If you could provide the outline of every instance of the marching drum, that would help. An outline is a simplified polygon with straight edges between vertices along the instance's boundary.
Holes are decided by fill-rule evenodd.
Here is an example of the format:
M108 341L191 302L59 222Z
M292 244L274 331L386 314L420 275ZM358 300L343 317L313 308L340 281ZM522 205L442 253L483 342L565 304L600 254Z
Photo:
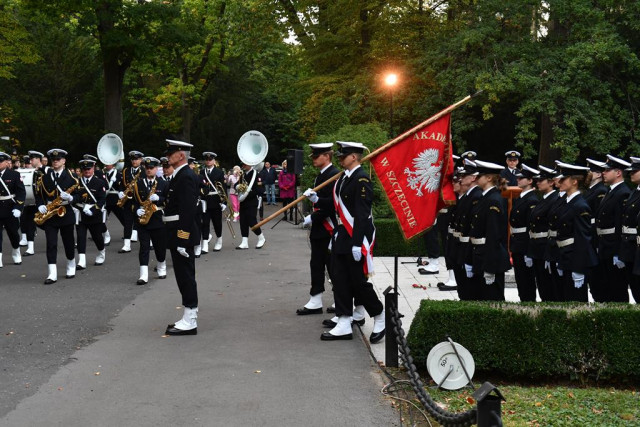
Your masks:
M21 174L21 179L25 187L26 195L24 206L35 206L35 188L36 182L34 182L34 177L36 169L25 169L21 168L16 170Z

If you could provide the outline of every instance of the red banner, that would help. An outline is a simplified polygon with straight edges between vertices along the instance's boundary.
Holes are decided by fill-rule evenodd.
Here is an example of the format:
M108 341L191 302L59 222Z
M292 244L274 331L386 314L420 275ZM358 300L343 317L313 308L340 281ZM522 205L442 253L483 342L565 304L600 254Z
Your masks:
M450 125L450 113L436 121L414 132L402 141L372 158L371 163L380 180L399 221L406 239L410 239L433 226L439 210L444 207L455 203L456 198L453 190L452 179L454 168L452 156Z

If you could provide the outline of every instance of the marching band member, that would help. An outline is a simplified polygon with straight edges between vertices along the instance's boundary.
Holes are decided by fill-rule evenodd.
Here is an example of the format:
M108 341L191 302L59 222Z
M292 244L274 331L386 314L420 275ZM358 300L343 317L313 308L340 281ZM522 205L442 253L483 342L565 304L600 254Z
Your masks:
M333 197L320 199L316 193L309 189L304 194L321 209L335 209L338 225L333 234L331 244L331 274L335 303L335 313L338 318L336 326L321 335L321 341L352 340L352 321L354 299L365 308L368 314L374 318L373 331L369 339L372 344L381 341L385 335L385 322L383 306L367 277L373 271L373 258L372 251L375 238L375 230L372 213L373 187L368 175L360 165L365 147L361 143L337 141L341 150L336 154L345 173L333 186Z
M246 197L239 202L240 227L242 239L241 244L235 249L248 249L248 243L249 229L258 223L256 217L259 202L256 191L253 187L257 177L257 172L249 165L243 164L243 175L242 179L238 180L235 185L235 189L239 198ZM263 247L266 241L261 229L258 228L253 231L257 236L258 240L255 248L259 249Z
M512 150L505 153L507 167L503 169L500 173L500 177L505 179L507 182L507 186L517 186L517 182L516 173L518 169L519 162L521 155L518 151Z
M309 237L311 249L310 269L311 275L311 282L310 299L304 306L296 311L297 315L322 314L322 295L325 290L325 269L330 272L330 253L329 246L336 222L335 214L332 209L321 209L314 205L312 213L304 218L304 226L310 225L311 229ZM340 172L332 163L333 143L321 143L319 144L310 144L312 151L310 155L314 167L320 171L314 182L314 188ZM319 190L318 197L327 199L331 198L332 186L328 185Z
M575 301L588 302L588 293L586 283L586 277L593 266L597 264L597 258L591 244L591 214L589 206L580 193L579 189L583 186L589 186L589 168L567 164L562 162L556 162L560 172L559 179L560 189L566 194L557 213L559 219L558 223L556 245L559 250L560 255L557 267L558 275L562 277L561 301Z
M103 237L105 246L109 245L111 240L111 236L107 226L108 219L111 213L113 213L124 228L125 223L123 211L117 204L119 199L118 190L117 190L122 178L121 173L116 169L114 164L109 165L104 165L104 179L106 183L106 205L105 203L107 220L105 220L103 228Z
M630 157L632 162L630 167L626 169L629 175L630 181L636 186L624 203L622 215L622 238L619 253L619 259L626 264L625 271L627 275L626 279L632 292L633 297L636 303L640 303L640 277L633 272L636 270L637 249L638 231L637 233L638 221L638 216L640 213L640 157Z
M500 175L503 167L494 163L474 160L479 174L476 182L484 194L471 210L471 226L469 234L472 247L471 275L480 278L479 300L504 301L504 273L511 268L507 246L507 214L504 200L501 195L502 185Z
M26 244L27 248L23 255L24 256L31 256L35 254L34 243L36 232L36 225L34 221L34 217L37 211L35 204L34 206L25 206L21 220L21 228L24 233L26 233ZM49 167L42 164L43 154L37 151L32 150L28 152L31 168L35 169L32 182L33 189L35 194L38 184L44 174L48 173Z
M131 252L131 242L138 240L137 232L134 228L135 213L133 211L133 202L127 193L129 189L140 176L144 176L144 172L140 166L144 154L138 151L135 150L128 152L131 163L131 167L124 170L121 176L121 180L119 184L119 191L118 195L119 199L128 198L122 208L124 227L124 245L117 253L126 253Z
M631 192L628 186L624 183L623 170L630 167L630 163L608 154L603 177L605 184L609 185L609 190L601 202L595 215L598 238L598 259L603 268L603 273L607 283L601 288L591 294L597 302L629 302L627 275L624 270L626 265L619 257L620 246L622 239L622 215L624 202L629 196Z
M550 212L552 208L556 203L559 196L554 186L554 179L557 175L554 170L538 165L540 172L536 178L536 186L538 190L542 195L542 199L534 206L529 219L529 238L526 256L532 259L535 282L537 286L540 297L543 302L558 300L556 294L550 267L544 266L550 262L546 259L547 247L549 236ZM555 263L553 269L555 272Z
M97 177L94 171L96 161L89 158L79 161L82 172L82 176L80 179L80 185L76 191L78 197L74 197L74 206L80 211L80 218L76 226L77 236L77 249L79 256L77 267L78 271L86 269L86 251L87 229L91 234L91 236L98 250L98 254L95 260L95 265L99 266L103 264L105 260L105 250L103 232L103 228L105 217L104 208L106 201L106 196L105 181Z
M162 178L168 183L171 181L172 175L174 171L173 167L169 162L167 158L168 157L162 157L161 156L160 161L162 165L162 172L163 176Z
M74 235L75 215L70 205L74 200L74 190L78 187L79 183L71 174L69 170L65 168L67 151L59 149L51 149L47 153L52 165L49 173L44 175L35 196L39 214L44 215L51 215L40 227L45 231L46 240L48 271L48 275L44 282L45 286L57 282L57 251L58 233L60 233L64 248L67 261L66 278L74 278L76 272ZM58 208L54 205L59 203Z
M519 296L521 302L529 301L536 302L536 287L535 276L533 266L533 259L527 255L529 240L529 231L528 229L531 218L532 212L538 202L538 198L533 190L534 177L540 174L540 171L523 164L521 170L517 171L516 175L518 186L522 191L518 197L514 199L510 217L509 219L511 228L510 249L512 257L514 273Z
M26 196L26 191L19 172L10 169L11 160L11 156L4 152L0 152L0 269L3 265L2 260L2 229L3 227L6 231L12 246L12 258L15 265L21 265L22 261L19 244L20 240L20 236L18 232L19 220L22 214L23 207Z
M194 248L200 241L194 237L199 233L199 226L196 221L196 214L199 185L199 178L187 165L189 154L193 145L186 142L167 140L167 148L165 153L170 163L175 169L167 191L166 202L163 215L167 236L167 243L171 254L175 276L182 298L184 309L183 317L177 323L168 325L165 334L170 335L197 335L198 296L195 269L195 261Z
M19 246L21 247L28 246L27 237L28 219L24 212L28 212L27 207L30 207L31 212L35 213L35 206L27 206L27 201L25 197L25 203L23 206L23 211L21 216L18 221L20 228L21 238L19 242ZM24 155L22 163L24 169L33 169L31 165L29 155ZM33 175L32 178L36 178Z
M203 216L202 239L202 252L208 252L208 247L210 232L210 222L213 223L214 232L217 237L213 250L220 251L222 247L222 213L226 206L222 202L221 196L217 193L219 189L225 190L225 180L223 171L217 167L215 158L218 156L213 152L207 151L202 154L204 159L205 166L200 172L206 184L206 192L205 196L206 204L206 210Z
M148 269L150 249L152 243L156 258L158 278L166 279L166 258L167 238L162 216L162 211L169 183L156 177L160 161L153 157L145 157L143 163L145 170L145 177L139 178L134 188L134 206L136 210L140 245L139 250L140 276L136 283L138 285L144 285L148 283Z

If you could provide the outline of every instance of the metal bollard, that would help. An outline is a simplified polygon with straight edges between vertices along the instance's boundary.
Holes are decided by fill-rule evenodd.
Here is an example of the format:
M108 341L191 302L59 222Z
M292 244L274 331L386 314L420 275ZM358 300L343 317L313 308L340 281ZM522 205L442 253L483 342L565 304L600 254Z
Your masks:
M501 401L506 400L497 388L487 381L480 388L475 391L472 395L477 402L477 423L478 427L501 427L503 426L501 418ZM495 395L489 394L495 391Z
M398 348L395 330L392 321L392 316L390 307L396 307L397 311L397 304L398 300L396 292L392 292L392 288L390 286L384 291L385 299L385 326L386 330L385 347L385 365L388 367L398 368Z

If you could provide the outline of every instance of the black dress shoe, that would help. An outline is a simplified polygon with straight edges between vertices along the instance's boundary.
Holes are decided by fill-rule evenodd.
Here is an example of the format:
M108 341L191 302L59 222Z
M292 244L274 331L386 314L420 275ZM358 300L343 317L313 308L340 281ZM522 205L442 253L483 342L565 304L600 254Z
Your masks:
M67 275L65 276L67 279L71 279L75 277L75 275Z
M171 324L169 328L168 326L165 332L166 335L178 336L185 335L197 335L197 328L196 328L189 330L183 330L175 328L175 325L171 326Z
M387 331L383 329L381 332L371 334L369 340L371 344L374 344L380 342L384 337L386 332Z
M122 249L118 250L119 255L120 254L127 253L131 252L131 250L125 250Z
M22 254L23 257L32 256L34 255L34 253L30 253L26 252Z
M327 313L335 313L335 307L330 306L330 308L329 306L326 310Z
M53 280L48 278L44 281L44 285L49 285L57 282L55 281L57 280Z
M432 272L427 270L423 268L419 268L418 270L419 274L424 275L432 275L437 274L440 272L438 271Z
M351 340L354 338L353 337L352 333L344 335L333 335L330 333L326 331L322 333L321 338L322 341L344 340Z
M77 265L76 270L84 270L87 268L82 266L78 266Z
M438 282L437 285L438 288L442 288L440 287L444 286L446 285L442 282Z
M452 291L457 290L457 286L443 285L444 286L439 286L439 290L442 291Z
M146 285L148 282L141 279L138 279L136 283L136 285Z
M166 279L167 276L165 275L161 275L163 276L158 276L158 279Z
M330 319L326 319L322 321L322 323L323 327L328 328L334 328L338 324Z
M296 310L296 314L299 315L307 315L318 314L322 314L323 311L322 308L313 309L309 309L305 307Z
M352 321L352 324L356 324L360 326L363 326L365 323L366 319L364 318L360 320L355 321L357 320Z

